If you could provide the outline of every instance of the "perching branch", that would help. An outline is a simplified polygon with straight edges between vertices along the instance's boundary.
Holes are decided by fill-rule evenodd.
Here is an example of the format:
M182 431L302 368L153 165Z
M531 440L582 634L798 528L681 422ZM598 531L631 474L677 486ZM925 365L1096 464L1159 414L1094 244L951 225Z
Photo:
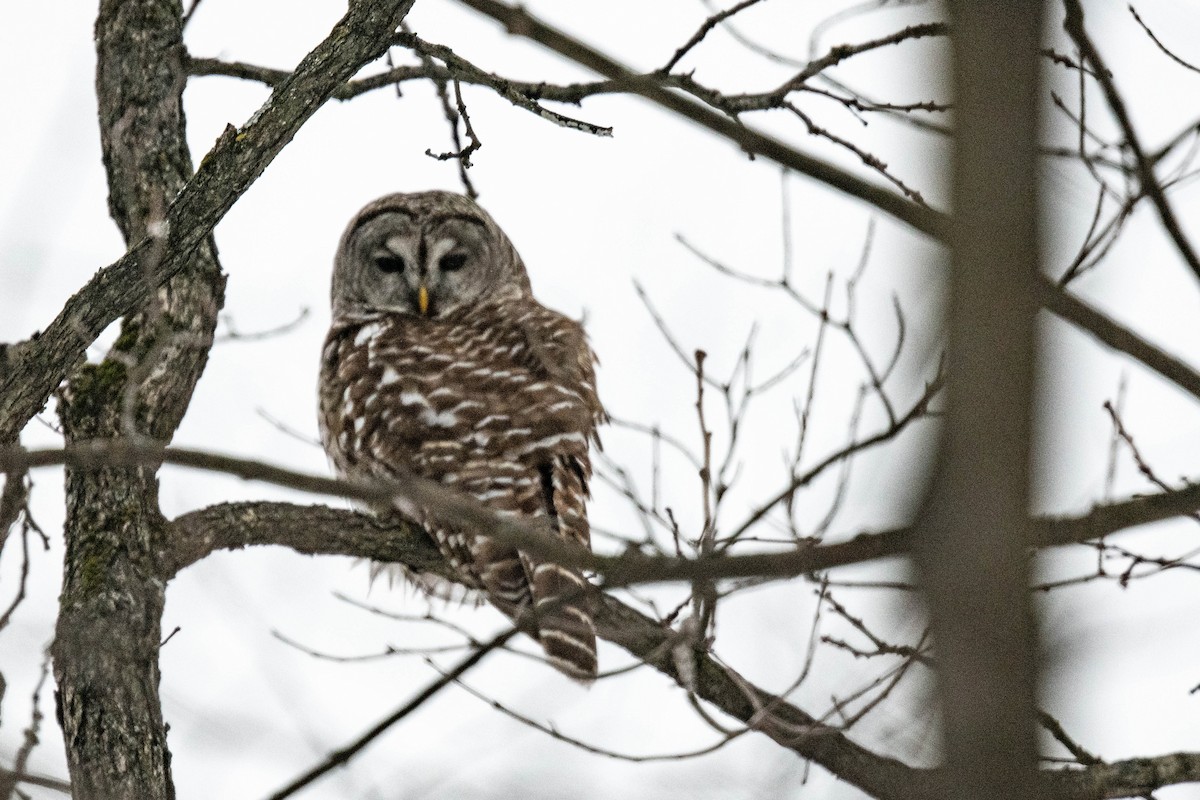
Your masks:
M912 529L905 527L877 533L864 533L842 542L763 553L690 558L645 555L631 551L618 556L597 555L551 536L535 526L495 514L469 498L439 484L412 477L392 485L356 483L298 472L261 462L201 451L114 442L93 442L68 448L0 451L0 472L69 464L78 469L165 463L223 473L307 492L381 503L402 496L438 512L439 516L482 530L534 554L603 575L606 586L716 578L795 576L908 553ZM171 524L182 531L175 546L160 553L159 568L164 581L217 549L232 549L257 544L281 544L306 554L351 554L376 561L410 563L417 570L441 572L441 557L418 529L399 523L381 523L363 515L354 515L355 525L346 527L344 513L314 506L308 519L293 516L294 506L282 503L220 504L183 515ZM1039 517L1034 520L1033 547L1042 548L1082 543L1141 525L1189 514L1200 509L1200 483L1185 488L1103 505L1077 516ZM343 526L336 536L329 533L334 523Z
M801 756L810 759L874 797L890 800L933 800L940 780L938 771L913 767L863 748L841 732L827 726L794 705L753 685L738 673L694 649L694 689L700 698ZM302 552L319 552L383 560L397 558L415 569L428 568L431 559L440 558L433 544L387 528L356 512L272 503L245 503L220 506L182 516L171 524L171 539L177 541L202 534L222 547L274 544L290 547L300 544ZM1158 787L1200 780L1200 753L1177 753L1154 758L1099 764L1071 772L1045 771L1044 776L1057 797L1084 800L1133 796ZM608 595L597 594L594 607L598 634L674 680L680 680L672 650L679 633Z

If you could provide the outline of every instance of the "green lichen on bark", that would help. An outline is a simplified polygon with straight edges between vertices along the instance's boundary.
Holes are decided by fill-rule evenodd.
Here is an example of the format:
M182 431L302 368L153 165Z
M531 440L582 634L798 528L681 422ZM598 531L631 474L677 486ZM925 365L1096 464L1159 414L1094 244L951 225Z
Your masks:
M104 427L95 423L115 405L119 404L126 385L127 370L124 364L110 357L97 364L88 364L81 367L75 372L68 387L59 394L60 410L70 406L73 425L79 430Z
M219 139L201 177L193 178L181 100L186 74L179 0L102 0L96 27L99 121L112 215L131 249L127 257L104 271L68 303L50 338L71 357L52 354L40 372L47 387L58 381L89 341L76 341L124 315L122 332L104 362L76 367L60 397L59 410L68 443L133 435L169 442L187 407L207 359L225 288L210 229L323 101L366 63L382 55L413 0L357 0L331 37L308 56L238 141L230 134ZM73 794L77 800L119 799L166 800L174 796L159 690L158 654L165 584L156 567L166 546L154 466L67 471L64 580L53 656Z

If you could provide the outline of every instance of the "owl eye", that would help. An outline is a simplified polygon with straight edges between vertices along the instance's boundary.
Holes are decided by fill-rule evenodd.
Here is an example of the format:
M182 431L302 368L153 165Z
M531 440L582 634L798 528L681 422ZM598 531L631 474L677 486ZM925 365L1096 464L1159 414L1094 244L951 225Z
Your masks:
M406 265L404 259L400 256L390 255L382 255L375 258L375 264L379 270L385 273L396 273L403 272Z
M442 272L452 272L460 269L466 265L468 259L467 255L459 253L454 253L443 256L439 261L439 267Z

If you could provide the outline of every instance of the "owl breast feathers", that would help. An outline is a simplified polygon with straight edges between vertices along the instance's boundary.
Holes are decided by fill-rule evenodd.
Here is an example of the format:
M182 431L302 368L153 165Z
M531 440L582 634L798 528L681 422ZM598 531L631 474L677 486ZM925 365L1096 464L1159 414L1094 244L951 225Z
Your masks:
M591 472L588 449L605 414L596 394L593 356L580 325L534 300L524 266L509 240L484 211L466 197L441 192L386 196L366 207L350 224L339 247L333 281L333 323L324 346L320 382L320 420L324 447L341 475L383 481L408 474L420 475L467 494L502 515L545 521L555 534L589 547L590 536L585 504ZM519 621L540 641L551 664L585 682L596 675L595 633L581 574L493 541L484 530L466 529L428 509L400 505L397 509L427 530L462 582L481 591L500 611Z

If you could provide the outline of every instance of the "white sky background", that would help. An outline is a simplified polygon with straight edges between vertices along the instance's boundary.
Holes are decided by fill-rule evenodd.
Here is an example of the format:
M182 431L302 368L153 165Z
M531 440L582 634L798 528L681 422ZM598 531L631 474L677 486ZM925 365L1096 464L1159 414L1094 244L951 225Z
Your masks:
M729 372L751 323L759 322L758 375L765 376L812 343L817 326L781 299L714 274L673 240L676 233L738 269L774 278L782 267L780 170L635 99L601 96L565 113L616 128L611 140L556 128L481 89L463 88L482 147L470 173L487 207L521 250L541 301L586 321L601 362L600 391L611 412L697 442L693 380L665 346L632 287L639 280L685 347L706 349L716 375ZM424 613L425 601L378 584L369 593L364 566L260 549L217 555L181 575L168 591L164 630L182 629L163 650L163 695L179 798L262 797L368 727L437 676L418 657L339 665L313 659L273 639L272 630L333 654L355 654L428 643L434 632L368 615L332 598L335 591L398 611ZM459 187L455 167L422 154L449 149L445 120L429 87L407 83L401 101L389 89L322 109L218 226L216 236L229 281L224 314L244 333L273 328L312 311L294 332L264 341L218 344L175 442L325 473L321 449L288 437L262 419L259 409L314 438L317 356L326 325L330 261L346 220L366 201L390 191ZM0 6L0 275L0 342L23 339L49 322L69 295L124 249L108 213L95 117L92 3ZM702 759L640 765L590 756L502 716L453 688L302 796L311 798L594 797L861 797L816 768L807 777L795 756L753 733ZM1199 749L1200 634L1195 625L1196 575L1180 569L1128 587L1099 581L1044 598L1045 704L1084 747L1108 759ZM1126 422L1161 476L1195 475L1200 428L1193 399L1050 321L1037 506L1055 512L1080 511L1102 497L1110 426L1100 406L1127 371ZM467 681L521 711L594 744L636 754L689 750L715 741L673 684L646 669L584 690L529 659L497 653ZM1074 284L1077 290L1183 359L1199 364L1197 282L1164 241L1148 208L1141 208L1102 269ZM877 361L884 361L896 333L890 297L896 292L909 321L909 348L891 388L903 408L931 373L940 265L930 242L877 214L877 236L857 299L862 335ZM288 69L324 36L345 8L340 3L206 0L186 34L191 53ZM1200 76L1171 64L1139 31L1122 3L1091 3L1088 22L1151 150L1196 117ZM61 561L61 473L37 473L34 509L54 548L34 558L29 598L0 638L0 670L9 681L0 730L0 762L8 764L20 741L41 651L51 637ZM787 687L802 662L811 620L812 586L798 581L734 596L720 608L717 653L747 677L772 690ZM708 13L698 1L530 4L535 13L641 69L662 65ZM844 312L844 282L857 264L871 211L803 178L791 177L793 273L803 291L817 299L828 271L836 272L835 313ZM416 32L508 77L564 82L592 77L447 1L421 0L408 20ZM929 425L858 462L836 535L904 523L920 492ZM791 402L807 389L807 367L753 411L745 433L743 477L720 521L730 525L784 482L781 452L795 439ZM801 96L803 109L872 151L940 208L944 147L877 116L867 129L830 102ZM858 59L838 74L874 97L900 102L947 98L932 76L939 45L925 42ZM193 156L197 162L227 123L242 124L268 95L263 86L204 77L190 83L186 103ZM842 445L859 380L849 349L833 336L820 383L806 465ZM918 680L855 730L857 740L917 762L934 758L929 715L910 716L928 688ZM1082 238L1094 200L1092 184L1077 167L1047 161L1046 204L1056 214L1046 259L1056 273ZM685 61L700 81L736 92L773 88L791 72L752 57L718 30ZM313 500L270 487L168 468L162 472L162 503L168 516L229 499ZM741 29L801 58L812 26L842 4L774 1L744 15ZM818 713L874 675L873 669L825 648L796 702ZM837 599L895 638L912 637L921 623L902 594L842 589ZM1137 10L1184 57L1199 62L1192 3L1145 0ZM688 531L699 528L698 482L683 462L664 461L663 495ZM1175 522L1125 536L1120 542L1149 555L1178 555L1196 544L1195 523ZM826 32L825 46L871 38L932 14L901 10L874 14ZM648 440L610 428L605 450L648 485ZM855 169L855 160L804 136L794 121L775 113L748 119L818 155ZM62 777L66 773L48 689L42 738L30 768ZM591 513L598 527L634 531L635 521L615 494L599 488ZM485 636L503 623L495 611L450 608L438 611ZM1198 192L1190 185L1172 194L1184 226L1200 241ZM1085 573L1093 556L1081 549L1045 561L1047 575ZM802 497L806 525L822 517L834 483L827 480ZM0 604L14 591L19 560L14 539L0 562ZM1149 489L1125 459L1115 496ZM837 578L896 577L895 564L842 570ZM53 445L56 435L35 421L22 437L26 445ZM719 403L709 400L718 453L725 445ZM602 645L602 669L629 663L623 652ZM1162 800L1197 796L1191 786L1157 792ZM646 591L670 608L682 589ZM881 425L878 407L869 404L862 431ZM1074 78L1052 71L1072 105ZM90 351L100 359L116 330Z

